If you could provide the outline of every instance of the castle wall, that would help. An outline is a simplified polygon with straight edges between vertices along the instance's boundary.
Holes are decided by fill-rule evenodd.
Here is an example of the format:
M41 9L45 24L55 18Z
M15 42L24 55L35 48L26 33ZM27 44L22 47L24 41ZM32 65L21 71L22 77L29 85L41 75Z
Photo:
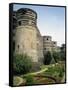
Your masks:
M15 32L16 30L14 38L15 40L15 53L19 54L23 54L24 53L31 57L33 62L39 62L41 60L42 62L43 54L43 44L42 46L43 43L41 39L42 39L42 37L38 29L36 24L37 16L35 12L29 9L21 9L17 11L17 16L16 14L17 18L17 26Z
M52 50L52 46L51 37L49 36L43 36L43 51L44 55L47 51L51 51Z
M40 32L37 26L37 16L36 12L30 9L25 8L21 8L23 9L20 9L16 12L14 12L14 16L12 17L14 17L13 22L14 20L14 26L13 24L14 29L13 33L14 35L13 39L14 41L15 49L15 53L18 54L22 54L24 53L31 57L33 62L41 62L42 64L44 56L48 50L49 51L51 52L54 51L58 51L57 44L57 42L53 41L52 42L52 37L50 36L41 36Z
M38 54L37 52L38 60L38 61L42 63L43 61L44 56L43 55L43 39L37 27L37 50Z
M58 50L57 46L57 42L56 41L52 41L52 37L50 36L43 36L43 51L44 55L47 51L53 52L53 51L57 52Z
M36 62L38 60L37 51L36 37L36 28L31 26L26 25L25 27L23 26L17 27L16 31L16 35L15 38L16 36L15 44L16 42L15 48L15 52L21 54L25 53L30 56L31 56L34 62Z

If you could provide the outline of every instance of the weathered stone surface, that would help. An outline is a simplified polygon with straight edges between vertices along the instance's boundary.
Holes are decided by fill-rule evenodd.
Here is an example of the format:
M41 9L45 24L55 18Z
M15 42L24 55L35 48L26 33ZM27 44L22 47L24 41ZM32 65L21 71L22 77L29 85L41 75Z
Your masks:
M33 62L41 62L42 64L44 56L44 55L46 51L49 51L56 50L57 45L56 42L52 41L52 37L50 36L41 36L40 32L37 26L37 13L34 11L30 9L25 8L21 8L23 9L18 9L20 10L16 11L15 18L16 16L15 20L16 24L15 26L16 26L14 29L14 34L15 34L13 38L13 39L15 43L15 53L21 54L25 53L29 56L32 57Z

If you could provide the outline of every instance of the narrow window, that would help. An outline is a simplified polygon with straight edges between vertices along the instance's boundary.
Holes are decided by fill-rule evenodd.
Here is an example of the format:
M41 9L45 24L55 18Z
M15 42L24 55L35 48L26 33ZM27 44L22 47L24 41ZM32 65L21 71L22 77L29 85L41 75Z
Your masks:
M21 25L21 21L19 21L19 25Z
M48 41L48 38L47 39Z
M19 46L18 44L18 48L19 50Z

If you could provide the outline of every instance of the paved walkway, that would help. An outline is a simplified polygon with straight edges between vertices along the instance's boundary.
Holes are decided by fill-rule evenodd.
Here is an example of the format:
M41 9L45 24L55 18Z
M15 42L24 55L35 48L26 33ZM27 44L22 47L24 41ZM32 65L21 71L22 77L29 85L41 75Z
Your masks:
M14 86L18 86L23 83L25 83L24 79L18 76L13 77L16 79L14 80L18 79L19 81L17 83L16 82Z
M48 68L44 68L46 69L43 69L39 71L32 73L25 74L25 76L30 75L36 75L48 70Z

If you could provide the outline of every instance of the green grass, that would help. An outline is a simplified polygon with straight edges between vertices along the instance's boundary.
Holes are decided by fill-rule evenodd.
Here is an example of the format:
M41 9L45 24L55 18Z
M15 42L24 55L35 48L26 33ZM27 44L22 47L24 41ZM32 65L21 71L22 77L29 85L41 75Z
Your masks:
M60 81L61 83L61 80L64 74L64 66L61 64L56 64L58 65L55 64L54 66L50 67L47 68L49 69L45 72L43 73L46 75L52 76L53 77L59 82Z
M41 70L40 70L36 72L32 72L27 74L21 75L20 76L21 78L26 80L26 85L40 84L45 84L54 83L54 81L49 78L46 78L46 76L51 76L56 79L60 84L63 77L65 71L64 68L64 64L59 63L61 64L57 63L56 64L44 65L41 66ZM21 83L17 84L19 82L21 82L17 79L19 78L16 78L15 83L15 85L19 85ZM41 78L38 77L34 77L38 75L45 75L45 77L39 77Z

